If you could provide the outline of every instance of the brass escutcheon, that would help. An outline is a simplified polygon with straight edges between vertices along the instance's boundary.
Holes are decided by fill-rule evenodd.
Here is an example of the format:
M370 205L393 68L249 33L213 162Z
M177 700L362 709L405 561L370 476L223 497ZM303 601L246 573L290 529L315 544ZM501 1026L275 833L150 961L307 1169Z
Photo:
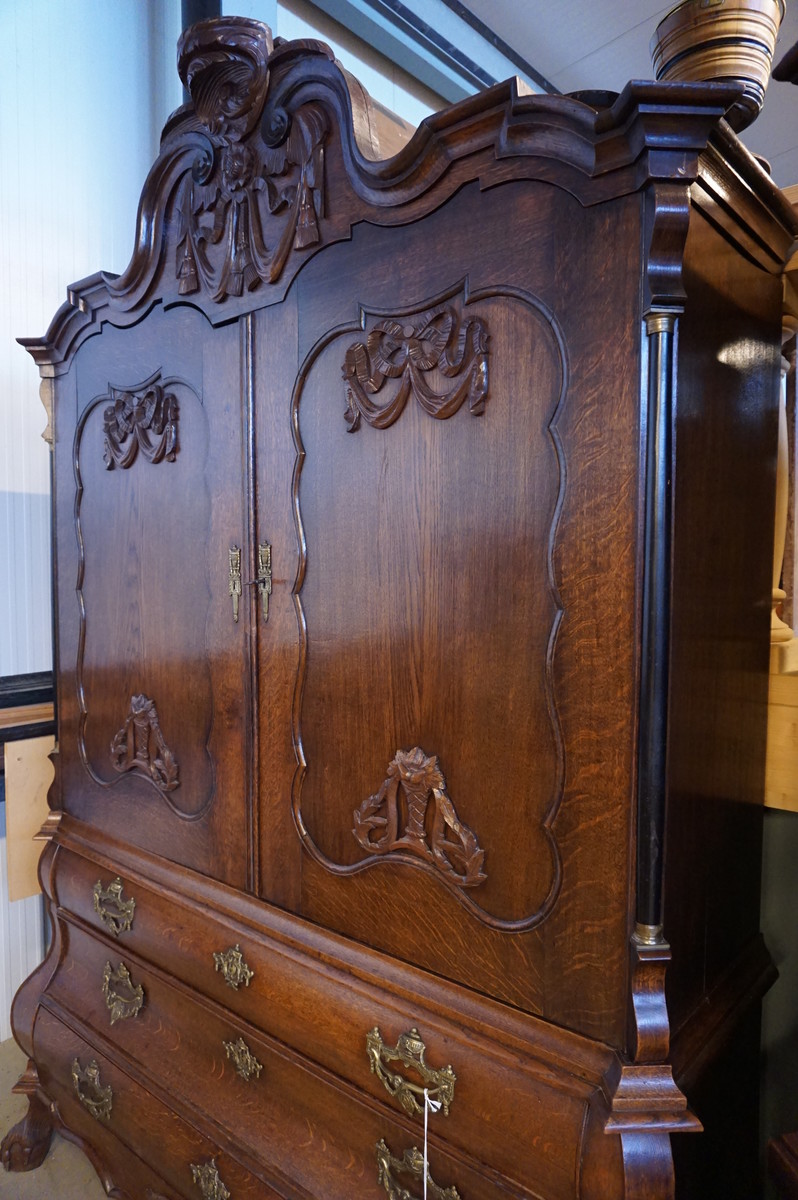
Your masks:
M239 620L239 609L242 592L241 563L241 548L234 544L229 551L229 594L232 600L233 619L236 624Z
M103 1086L100 1079L100 1070L96 1061L92 1060L84 1070L81 1066L77 1057L72 1064L72 1077L75 1091L80 1102L96 1120L109 1121L112 1109L113 1093L110 1085Z
M395 1098L410 1116L424 1116L424 1094L426 1090L430 1101L439 1102L446 1116L449 1112L449 1107L452 1102L456 1076L450 1064L438 1070L428 1067L425 1061L426 1048L417 1028L413 1028L400 1036L394 1049L389 1048L382 1040L379 1028L375 1026L366 1037L367 1050L371 1071L377 1075L390 1095ZM416 1070L423 1080L421 1084L415 1083L399 1074L386 1069L385 1064L399 1061L406 1067Z
M230 1200L231 1195L220 1178L214 1158L203 1164L190 1164L194 1183L204 1200Z
M144 991L141 985L133 985L128 968L122 961L115 969L108 961L104 966L102 988L110 1014L110 1023L114 1024L118 1019L126 1019L137 1016L144 1002Z
M227 1058L233 1061L238 1075L248 1081L254 1078L258 1078L262 1069L262 1065L252 1053L242 1038L239 1037L236 1042L223 1042Z
M239 943L223 952L213 952L216 972L221 971L226 983L236 991L241 984L248 986L254 974L245 961Z
M414 1200L413 1194L396 1181L393 1176L394 1172L409 1174L423 1181L424 1173L424 1154L416 1147L406 1150L401 1160L392 1155L384 1140L380 1139L376 1146L378 1173L378 1184L382 1185L390 1200ZM441 1188L435 1182L427 1170L426 1185L422 1194L435 1200L462 1200L456 1187Z
M270 543L265 542L258 545L258 576L256 581L261 598L264 623L269 621L269 602L272 591L272 549Z
M94 910L116 938L120 933L131 931L135 908L135 899L122 899L123 884L118 876L107 888L103 888L102 881L98 880L94 886L93 893Z

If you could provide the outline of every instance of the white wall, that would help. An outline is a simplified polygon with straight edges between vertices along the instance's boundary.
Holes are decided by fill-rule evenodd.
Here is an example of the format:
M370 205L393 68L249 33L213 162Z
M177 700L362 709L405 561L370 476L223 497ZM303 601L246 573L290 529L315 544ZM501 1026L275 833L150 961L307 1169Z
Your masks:
M0 77L0 268L0 675L46 670L51 667L48 522L49 454L40 436L46 420L38 396L38 370L14 338L43 334L71 283L99 269L122 271L132 251L139 191L157 148L157 133L169 111L182 101L172 52L162 52L167 39L173 48L179 33L180 0L83 0L60 4L47 0L5 0L0 15L6 58Z

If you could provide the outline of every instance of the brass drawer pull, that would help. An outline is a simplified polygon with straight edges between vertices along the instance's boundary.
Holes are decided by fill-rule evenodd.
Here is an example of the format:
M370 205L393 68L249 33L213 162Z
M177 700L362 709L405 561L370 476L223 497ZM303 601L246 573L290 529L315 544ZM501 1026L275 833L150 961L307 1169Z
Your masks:
M102 881L98 880L93 889L94 910L116 938L120 933L131 931L135 907L135 899L122 899L123 884L118 876L107 888L103 888Z
M94 1059L84 1070L76 1057L72 1064L72 1077L75 1091L79 1100L95 1119L108 1121L111 1115L113 1096L111 1085L104 1086L101 1082L99 1066Z
M390 1200L414 1200L413 1194L399 1184L393 1177L394 1171L409 1174L423 1181L424 1171L424 1153L415 1147L405 1151L401 1160L393 1157L384 1140L380 1139L376 1146L378 1170L378 1184L382 1185ZM461 1200L459 1193L454 1185L444 1189L437 1185L427 1170L425 1195L435 1200Z
M236 1042L222 1042L228 1059L234 1062L237 1074L248 1081L254 1078L258 1078L262 1069L262 1065L252 1053L242 1038L239 1037Z
M254 975L245 961L239 943L223 952L213 952L216 972L221 971L226 983L236 991L242 983L247 987Z
M204 1200L230 1200L231 1194L219 1177L215 1159L211 1159L210 1161L202 1164L190 1164L194 1183Z
M377 1075L390 1095L395 1098L410 1116L423 1116L425 1089L431 1102L438 1102L447 1116L452 1102L456 1077L451 1065L436 1070L428 1067L425 1061L426 1048L416 1027L400 1036L394 1049L389 1048L382 1040L379 1028L375 1027L366 1037L367 1049L371 1071ZM385 1070L385 1065L399 1060L405 1067L415 1069L423 1080L423 1084L417 1084L390 1070Z
M122 961L115 969L108 961L104 966L102 988L110 1014L110 1023L114 1024L118 1019L126 1019L137 1016L144 1002L144 991L141 985L133 985L128 969Z

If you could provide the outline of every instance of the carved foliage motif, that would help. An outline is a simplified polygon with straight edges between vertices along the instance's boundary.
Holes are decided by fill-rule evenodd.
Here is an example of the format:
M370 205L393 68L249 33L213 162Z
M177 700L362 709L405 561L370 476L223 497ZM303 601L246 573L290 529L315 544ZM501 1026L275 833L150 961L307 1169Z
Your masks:
M483 868L484 854L474 834L459 818L446 790L445 780L436 756L428 757L420 747L407 751L398 751L388 768L387 777L378 792L363 802L354 814L354 836L362 848L373 854L410 853L433 864L452 881L463 887L474 887L486 880Z
M399 418L411 394L429 416L442 420L454 415L467 398L472 415L483 414L488 393L488 334L483 321L478 318L465 318L450 304L443 304L414 317L382 319L369 332L365 341L352 344L346 352L342 371L345 382L347 404L345 415L350 433L358 430L362 416L374 428L386 428ZM382 390L387 380L399 380L398 389L380 406L369 398ZM451 388L437 391L428 378L433 371L453 381Z
M138 694L131 698L128 714L123 725L111 742L111 758L114 769L121 774L130 771L135 771L145 775L163 792L170 792L179 786L179 767L162 734L154 702L144 694Z
M178 402L173 393L165 393L161 385L154 381L139 390L126 390L110 387L111 405L104 410L104 461L108 470L118 467L123 469L132 466L140 450L149 463L157 464L163 460L175 462L178 446Z
M268 146L260 139L249 136L263 100L268 79L267 63L271 45L265 31L244 33L250 23L232 29L224 49L216 32L213 45L202 45L201 34L190 34L180 47L180 71L190 89L197 117L207 129L213 156L200 156L178 191L176 270L181 296L204 289L217 301L255 289L264 281L273 282L279 278L292 248L300 250L320 242L319 221L324 211L324 142L330 125L322 107L309 103L292 117L280 146Z

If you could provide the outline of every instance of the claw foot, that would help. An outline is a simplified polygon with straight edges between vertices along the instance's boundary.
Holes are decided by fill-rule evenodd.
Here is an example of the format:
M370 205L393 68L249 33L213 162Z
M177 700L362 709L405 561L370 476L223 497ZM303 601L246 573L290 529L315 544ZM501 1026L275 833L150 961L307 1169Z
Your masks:
M33 1170L42 1163L48 1152L53 1132L53 1128L48 1109L36 1096L29 1096L29 1105L27 1113L8 1133L0 1145L0 1160L7 1171L19 1172Z

